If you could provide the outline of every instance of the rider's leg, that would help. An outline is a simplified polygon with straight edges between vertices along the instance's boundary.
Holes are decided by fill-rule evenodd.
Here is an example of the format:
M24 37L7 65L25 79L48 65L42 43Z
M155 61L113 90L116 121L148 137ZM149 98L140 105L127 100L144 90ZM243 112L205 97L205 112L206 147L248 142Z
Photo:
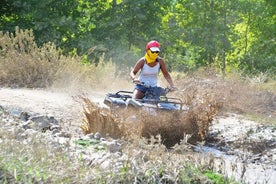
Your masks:
M142 99L144 97L144 93L142 91L135 89L133 93L133 94L132 98L135 99Z

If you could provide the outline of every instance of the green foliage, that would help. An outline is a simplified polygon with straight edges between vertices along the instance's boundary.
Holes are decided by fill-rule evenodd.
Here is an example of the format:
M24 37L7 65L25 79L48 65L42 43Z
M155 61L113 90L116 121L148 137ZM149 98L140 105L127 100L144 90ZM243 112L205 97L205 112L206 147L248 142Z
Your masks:
M275 22L275 7L273 7L271 3L267 3L261 0L254 1L242 1L238 10L241 12L239 17L241 21L235 25L234 30L237 38L233 38L233 44L235 48L234 52L229 55L229 59L232 66L234 65L238 68L248 73L256 74L262 72L267 72L271 74L271 75L275 75L276 71L275 66L276 57L275 55L276 47L274 39L275 37L275 27L272 22Z
M204 175L206 176L211 180L212 180L213 183L218 184L225 184L226 182L223 176L215 173L211 171L206 171Z
M145 44L152 39L156 39L160 41L162 48L162 55L167 60L170 70L187 71L194 70L203 66L216 66L224 73L234 70L241 70L247 73L267 72L275 76L276 47L275 42L276 31L275 22L275 2L267 0L224 0L218 1L192 0L158 1L142 0L138 1L124 0L102 0L98 1L82 0L72 0L62 1L46 0L42 2L35 0L6 0L1 1L0 28L3 32L13 32L16 25L23 29L32 29L34 34L36 43L40 46L47 42L52 42L66 54L73 53L80 55L86 55L88 63L97 64L103 55L107 61L111 58L120 68L133 66L136 60L144 54Z

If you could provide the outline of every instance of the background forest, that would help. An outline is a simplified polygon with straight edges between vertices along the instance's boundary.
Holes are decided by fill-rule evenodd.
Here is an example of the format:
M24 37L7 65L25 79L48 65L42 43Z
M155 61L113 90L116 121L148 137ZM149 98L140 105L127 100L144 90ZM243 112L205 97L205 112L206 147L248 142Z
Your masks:
M203 66L210 66L220 70L223 74L233 71L240 71L249 74L257 74L264 73L274 76L276 72L276 47L275 43L276 33L276 1L266 0L167 0L152 1L148 0L141 0L137 1L129 0L48 0L41 1L34 0L1 0L0 5L0 28L2 34L15 32L16 25L23 30L32 30L36 43L39 47L48 42L54 43L64 54L73 56L77 55L82 56L82 62L97 64L102 56L106 62L111 59L121 69L131 67L144 52L145 44L152 39L156 39L161 43L162 51L161 55L166 59L170 70L179 71L193 71Z
M134 183L206 183L267 183L275 181L275 162L276 72L276 0L41 0L0 0L0 169L0 183ZM80 127L92 125L96 121L97 125L103 124L99 119L106 121L111 126L102 126L113 131L113 122L117 126L116 117L101 111L100 107L83 108L84 113L91 112L90 121L78 116L80 111L79 106L66 99L67 95L74 101L90 104L89 99L76 99L74 94L88 94L101 102L105 91L109 91L133 89L133 84L128 77L128 73L138 59L145 54L145 44L154 38L161 43L161 56L164 57L178 90L172 93L188 105L187 119L180 116L184 122L200 125L188 127L200 132L204 136L210 133L210 137L198 146L214 145L218 148L211 150L232 156L229 169L224 155L219 160L219 169L215 168L213 154L209 157L205 151L198 154L192 150L194 145L186 144L189 132L173 152L165 150L160 139L151 139L152 144L146 139L131 138L124 143L120 154L106 155L109 151L106 146L95 144L84 152L82 147L76 147L85 142L71 142L80 139ZM160 122L155 116L143 119L144 132L150 131L157 127L158 132L171 133L173 139L179 141L184 126L169 116ZM33 131L29 126L37 125L28 119L28 124L20 118L23 113L27 115L30 109L60 117L60 126L51 130L51 126ZM255 123L249 126L238 116L231 116L217 133L208 132L212 120L215 124L223 114L228 115L228 112L245 116L261 124L268 123L263 128ZM8 114L5 105L10 107L12 101L29 110L22 112L15 109L16 115ZM125 129L119 131L124 133L137 132L131 121L136 119L124 118L131 123ZM65 96L59 96L65 91ZM93 118L95 114L100 118Z

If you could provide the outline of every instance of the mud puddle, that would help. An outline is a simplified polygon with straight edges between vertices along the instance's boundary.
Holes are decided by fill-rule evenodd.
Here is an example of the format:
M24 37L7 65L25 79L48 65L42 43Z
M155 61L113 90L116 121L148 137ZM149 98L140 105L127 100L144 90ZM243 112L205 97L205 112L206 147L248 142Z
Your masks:
M238 115L234 114L230 114L226 117L221 117L216 120L210 128L209 134L204 144L196 146L194 158L199 160L203 158L213 170L224 175L229 178L234 178L235 181L246 183L275 183L276 179L276 127L273 125L264 125L245 119Z

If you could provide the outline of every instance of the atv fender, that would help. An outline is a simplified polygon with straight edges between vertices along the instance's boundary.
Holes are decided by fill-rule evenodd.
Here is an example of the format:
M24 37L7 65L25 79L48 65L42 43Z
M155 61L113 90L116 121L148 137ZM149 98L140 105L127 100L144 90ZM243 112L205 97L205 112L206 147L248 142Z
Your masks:
M127 101L126 105L127 103L127 107L132 107L139 108L143 106L142 103L139 102L134 99L131 99L127 100Z
M124 100L111 97L107 96L104 100L104 104L105 104L109 106L115 106L122 107L126 107L126 104Z
M167 103L161 102L163 103L158 103L158 108L168 110L180 110L181 108L178 104L178 107L176 104L172 103Z

